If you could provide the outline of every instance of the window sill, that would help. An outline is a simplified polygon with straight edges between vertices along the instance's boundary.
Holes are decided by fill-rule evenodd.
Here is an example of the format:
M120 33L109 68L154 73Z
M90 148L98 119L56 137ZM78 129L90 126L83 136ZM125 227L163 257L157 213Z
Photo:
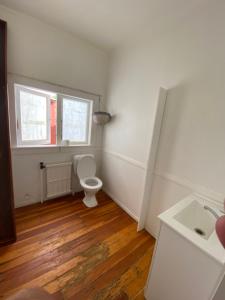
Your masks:
M18 155L29 154L55 153L66 152L74 152L75 148L77 150L87 148L88 148L92 149L97 148L90 144L79 144L75 145L42 145L22 146L17 146L11 147L12 154Z
M89 147L93 145L89 144L76 144L72 145L73 144L69 145L20 145L12 147L10 148L14 150L15 149L34 149L55 148L62 148L79 147Z

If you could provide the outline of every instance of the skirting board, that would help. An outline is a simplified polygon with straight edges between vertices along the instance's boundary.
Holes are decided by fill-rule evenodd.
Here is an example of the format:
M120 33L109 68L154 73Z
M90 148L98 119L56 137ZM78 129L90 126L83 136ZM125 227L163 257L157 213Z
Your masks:
M26 200L22 201L17 204L16 202L15 204L15 208L18 208L31 205L34 204L40 203L40 204L48 201L51 200L59 198L65 195L73 195L76 193L74 191L74 194L72 192L68 193L69 192L65 193L59 196L54 196L47 199L44 199L43 202L40 200Z
M15 202L14 207L15 205L15 209L16 208L27 206L38 203L42 203L41 202L40 200L25 200L23 201L22 201L18 203Z
M121 201L117 200L117 199L108 189L104 187L103 190L103 191L111 197L113 201L117 203L125 212L129 215L137 222L139 221L139 219L134 213L130 211L130 209L125 206Z

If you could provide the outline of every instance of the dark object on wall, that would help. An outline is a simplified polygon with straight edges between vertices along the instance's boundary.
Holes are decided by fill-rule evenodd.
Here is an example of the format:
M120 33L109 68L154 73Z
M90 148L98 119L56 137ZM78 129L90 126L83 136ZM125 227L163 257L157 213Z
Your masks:
M16 238L16 234L14 220L14 207L13 190L12 179L11 156L10 147L9 124L8 110L7 87L7 68L6 64L7 60L6 51L6 42L7 26L6 22L0 20L0 246L13 242Z
M98 125L102 125L102 126L106 124L110 121L112 117L110 113L106 112L101 110L101 97L99 94L99 111L94 112L93 115L93 122Z
M110 121L111 120L111 116L108 112L98 111L99 112L94 112L93 115L93 119L94 123L95 123L99 125L104 125Z

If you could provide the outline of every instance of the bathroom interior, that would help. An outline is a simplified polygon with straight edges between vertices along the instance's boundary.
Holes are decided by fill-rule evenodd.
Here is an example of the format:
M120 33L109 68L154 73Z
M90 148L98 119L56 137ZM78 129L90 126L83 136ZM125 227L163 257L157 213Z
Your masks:
M177 300L225 300L225 83L225 2L205 0L71 0L58 1L0 0L0 175L1 179L0 194L0 298L9 300L48 299Z

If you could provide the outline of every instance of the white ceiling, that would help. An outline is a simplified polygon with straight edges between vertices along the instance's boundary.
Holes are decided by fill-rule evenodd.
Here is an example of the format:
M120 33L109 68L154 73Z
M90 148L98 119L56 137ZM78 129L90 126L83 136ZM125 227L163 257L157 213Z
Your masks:
M96 45L106 49L110 49L116 47L125 41L132 39L134 37L144 33L148 30L148 34L155 34L168 30L168 28L181 21L184 16L191 15L195 8L208 0L36 0L0 0L0 3L6 6L37 18L89 41Z

